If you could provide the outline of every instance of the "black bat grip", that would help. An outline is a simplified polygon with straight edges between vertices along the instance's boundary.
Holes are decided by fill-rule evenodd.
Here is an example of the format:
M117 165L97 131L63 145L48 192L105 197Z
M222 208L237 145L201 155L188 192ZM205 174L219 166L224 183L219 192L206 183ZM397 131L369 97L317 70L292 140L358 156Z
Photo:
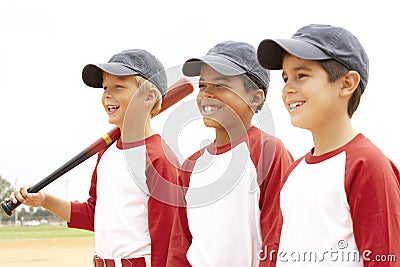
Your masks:
M18 203L14 203L11 201L7 201L9 202L2 202L1 205L2 208L8 216L11 216L12 215L12 211L16 208L22 203L18 201L16 202Z
M13 201L10 201L6 202L1 202L1 206L2 208L8 216L10 216L12 215L12 211L18 207L20 204L21 206L21 202L17 201L16 203L11 202ZM32 192L35 190L32 190L33 187L27 190L28 193L34 193L38 192L43 188L38 189L36 192Z

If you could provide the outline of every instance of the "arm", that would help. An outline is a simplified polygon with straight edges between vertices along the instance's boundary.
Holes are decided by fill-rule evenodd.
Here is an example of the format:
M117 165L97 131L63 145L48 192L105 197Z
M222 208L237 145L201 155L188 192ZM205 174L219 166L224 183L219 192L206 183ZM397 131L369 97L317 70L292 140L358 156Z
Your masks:
M96 189L97 181L97 167L101 158L101 157L105 150L99 152L95 169L94 169L91 180L91 186L89 192L89 197L87 201L82 203L74 202L69 203L71 206L70 219L68 223L68 227L73 228L83 229L91 231L94 231L94 216L97 197Z
M172 229L168 252L168 257L167 266L176 267L189 267L191 266L186 257L187 252L191 243L192 238L188 224L186 208L185 196L189 182L190 172L183 171L186 167L185 165L179 173L178 182L178 199L174 214Z
M68 227L84 229L94 231L94 211L96 200L96 194L97 166L102 154L106 150L104 150L99 153L95 170L93 171L91 186L89 193L90 196L87 202L82 203L70 202L44 192L32 193L28 193L29 186L24 186L14 192L6 201L12 201L16 204L17 200L25 205L35 207L41 206L50 212L68 222Z
M264 165L264 169L259 175L261 175L267 171L267 175L260 176L265 178L260 185L260 210L261 208L260 220L262 239L262 247L259 254L260 260L259 267L275 266L278 252L281 227L282 225L282 216L280 210L280 200L279 196L283 177L293 160L291 155L279 140L277 139L274 150L268 149L268 145L264 146L264 149L260 159ZM275 151L274 155L270 155L271 151ZM266 157L270 157L269 161Z
M169 245L167 266L176 267L189 267L191 266L186 257L186 254L190 246L192 237L189 229L188 224L186 212L186 207L176 207L173 222L173 226Z
M28 193L29 186L24 186L14 192L8 201L13 201L15 204L18 201L25 205L33 207L38 207L40 206L57 216L68 222L69 222L70 218L70 203L67 201L54 196L50 194L44 192L32 193Z
M178 167L179 163L176 159L176 166L170 163L168 159L160 157L147 164L146 170L147 184L150 194L148 202L148 223L151 242L151 266L166 266L168 251L173 220L176 194L176 188Z
M346 177L346 190L348 197L353 224L354 235L361 258L364 254L364 266L368 267L377 266L398 266L400 259L400 177L398 169L389 161L382 157L372 160L360 161L354 167L350 168ZM387 257L394 254L396 261L393 262L394 257L389 261L381 262L379 257Z

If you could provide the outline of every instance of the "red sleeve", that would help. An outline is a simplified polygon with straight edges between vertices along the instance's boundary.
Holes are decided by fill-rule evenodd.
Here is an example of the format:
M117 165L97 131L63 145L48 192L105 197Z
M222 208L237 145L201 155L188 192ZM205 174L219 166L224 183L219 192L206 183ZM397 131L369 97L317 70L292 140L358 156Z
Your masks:
M280 210L279 196L280 192L281 184L285 172L293 161L292 156L279 139L272 141L264 142L259 162L263 164L258 169L258 175L261 179L260 192L260 210L261 208L260 220L262 239L262 247L259 254L260 260L259 267L275 266L278 251L280 234L282 223L282 216Z
M390 267L399 266L400 256L400 177L399 170L383 154L378 151L363 151L347 160L346 173L346 191L353 223L353 229L356 243L361 256L364 256L364 266L368 267L377 266L385 266Z
M75 202L71 202L71 209L70 220L67 224L69 228L75 228L87 230L94 231L94 215L97 195L96 194L97 172L97 167L99 163L101 157L105 150L99 152L95 169L94 169L91 180L91 186L89 192L89 197L87 201L82 203Z
M147 185L150 193L150 197L148 201L148 223L151 242L151 266L166 266L167 262L168 251L170 240L177 195L177 188L176 186L178 177L179 161L168 147L164 143L162 151L159 146L146 147L149 158L146 168Z
M189 267L191 266L186 257L186 254L188 250L192 240L192 235L191 235L188 223L186 205L185 197L190 180L191 173L196 160L201 156L202 152L199 151L185 161L179 173L178 182L178 200L174 215L172 232L169 246L167 266L176 267Z

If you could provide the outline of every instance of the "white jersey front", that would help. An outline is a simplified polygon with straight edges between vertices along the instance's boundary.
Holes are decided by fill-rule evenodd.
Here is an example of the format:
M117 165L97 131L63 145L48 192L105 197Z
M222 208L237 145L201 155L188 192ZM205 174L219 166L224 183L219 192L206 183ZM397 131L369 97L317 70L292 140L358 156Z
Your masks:
M256 169L251 159L247 145L243 142L230 151L217 155L213 155L206 151L201 159L197 161L193 170L188 191L186 195L188 224L193 237L192 242L187 253L187 257L191 265L195 267L234 266L257 266L259 262L255 251L259 251L261 245L260 214L259 203L260 191L258 186ZM209 162L209 165L205 171L203 161ZM241 247L241 251L231 251L236 247Z
M141 257L144 255L150 255L151 251L151 244L148 223L148 203L149 196L145 181L146 146L141 146L124 150L118 148L114 144L104 152L97 168L97 199L95 213L95 238L96 254L101 257L108 259ZM132 173L128 167L126 160L127 154L130 158L135 159L135 173Z

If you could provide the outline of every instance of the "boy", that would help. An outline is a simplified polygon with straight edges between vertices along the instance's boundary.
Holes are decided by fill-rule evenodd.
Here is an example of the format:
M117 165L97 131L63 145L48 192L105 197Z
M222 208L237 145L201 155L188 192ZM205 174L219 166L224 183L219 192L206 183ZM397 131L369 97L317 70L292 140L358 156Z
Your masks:
M111 123L119 127L121 131L121 138L115 143L99 153L96 167L93 173L89 198L86 203L67 202L43 192L35 194L27 194L27 186L13 193L12 200L31 206L41 206L68 222L69 227L95 231L95 249L94 266L166 266L166 259L173 217L173 207L165 203L172 203L172 188L168 188L164 179L176 185L178 161L158 134L154 133L149 120L158 113L167 85L167 79L163 65L159 60L147 51L139 49L132 49L116 54L105 64L90 64L83 67L82 78L86 85L96 88L104 88L102 103Z
M362 45L352 33L345 29L328 25L311 24L301 28L289 39L265 40L260 43L258 50L258 58L261 65L267 69L282 69L282 76L285 83L282 93L283 101L288 111L293 125L311 131L315 148L293 164L285 177L280 196L280 205L283 218L277 266L399 266L394 261L400 261L400 175L398 170L384 154L362 134L357 132L352 126L350 120L357 107L368 82L368 57Z
M273 221L279 211L277 197L283 173L292 161L292 157L280 140L253 126L251 121L255 112L261 109L264 103L269 83L269 73L258 64L255 47L243 42L226 41L216 45L203 57L190 59L184 63L182 71L187 76L200 76L197 104L205 126L215 128L215 141L196 152L183 163L178 182L182 188L182 205L178 210L168 256L168 266L188 266L211 267L238 266L245 267L258 266L262 247L276 247L278 240L275 234Z

